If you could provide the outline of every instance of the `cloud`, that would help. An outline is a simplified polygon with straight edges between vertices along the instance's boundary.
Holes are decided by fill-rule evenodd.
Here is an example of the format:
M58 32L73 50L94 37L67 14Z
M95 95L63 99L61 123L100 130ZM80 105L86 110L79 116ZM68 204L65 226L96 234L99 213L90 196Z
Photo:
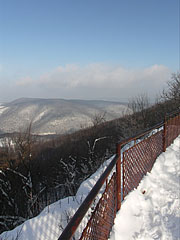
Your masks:
M1 63L0 65L0 72L4 71L3 70L3 67Z
M34 84L34 80L29 76L27 76L20 79L21 80L16 81L16 85L19 86L27 86L33 84Z
M30 91L31 90L36 89L36 94L43 95L47 97L84 98L89 98L93 99L98 98L104 98L109 99L113 98L120 99L124 98L128 99L130 97L135 96L140 93L145 92L151 97L153 97L160 91L164 88L165 84L170 77L171 72L166 66L162 65L154 65L146 68L140 69L128 69L118 65L114 66L101 63L93 63L82 67L82 66L75 64L71 64L63 66L59 66L50 72L46 73L35 79L33 79L29 76L23 78L16 82L16 86L20 88L26 88Z

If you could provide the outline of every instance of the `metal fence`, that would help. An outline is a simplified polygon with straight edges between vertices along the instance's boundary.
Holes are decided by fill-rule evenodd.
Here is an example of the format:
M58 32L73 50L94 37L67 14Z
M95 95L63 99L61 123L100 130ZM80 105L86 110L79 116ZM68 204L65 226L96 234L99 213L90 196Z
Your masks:
M180 122L180 118L179 114L175 113L171 115L166 117L166 120L164 125L165 131L165 148L168 147L179 134Z
M106 186L105 190L94 211L91 216L90 220L89 220L87 225L84 230L80 239L81 240L87 240L91 239L92 240L97 239L97 235L99 240L100 239L108 239L109 233L109 229L111 229L114 223L114 219L116 215L117 206L116 189L116 174L115 172Z
M165 122L158 125L139 135L117 144L117 152L113 159L82 204L70 221L62 233L58 240L64 240L77 239L74 237L79 225L82 221L99 192L102 186L106 185L103 194L92 212L87 224L81 234L80 240L107 240L111 231L116 216L116 212L120 209L121 203L130 191L137 187L143 177L148 172L150 172L156 159L173 141L180 133L180 111L171 115L167 116Z
M123 164L122 162L123 168L123 198L132 190L137 187L143 176L152 169L152 167L157 157L162 153L163 149L163 130L159 130L158 132L152 135L137 143L137 139L132 139L134 140L134 144L135 145L123 152Z

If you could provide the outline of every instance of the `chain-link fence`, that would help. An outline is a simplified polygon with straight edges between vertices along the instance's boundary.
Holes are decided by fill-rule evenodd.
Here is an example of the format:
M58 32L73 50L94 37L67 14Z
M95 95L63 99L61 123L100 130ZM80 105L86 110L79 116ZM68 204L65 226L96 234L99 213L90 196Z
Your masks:
M61 240L75 239L74 235L77 229L99 192L106 181L106 186L102 195L90 217L86 226L82 232L80 240L107 240L111 231L117 211L120 209L121 203L128 193L138 186L143 177L149 172L150 172L156 159L173 141L180 133L180 111L167 117L164 123L162 123L138 136L136 136L118 144L117 147L117 153L98 181L82 204L73 217L59 238Z

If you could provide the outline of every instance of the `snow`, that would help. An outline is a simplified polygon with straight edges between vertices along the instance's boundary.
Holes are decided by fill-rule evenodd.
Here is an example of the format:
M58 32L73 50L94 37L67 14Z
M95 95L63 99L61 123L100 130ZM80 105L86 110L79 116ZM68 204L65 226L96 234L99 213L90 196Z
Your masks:
M152 171L145 176L138 187L127 196L122 204L122 206L116 217L114 225L109 240L117 240L121 239L126 240L130 240L134 239L143 240L157 239L164 240L175 240L180 239L180 135L174 142L174 144L169 147L166 152L161 154L157 159L153 167Z
M0 116L6 109L7 111L8 107L6 107L0 104Z
M55 132L45 132L43 133L36 133L37 135L41 136L52 135L57 133Z
M14 146L14 144L11 138L5 137L4 138L0 138L0 147L10 146L8 145L13 146Z
M179 186L180 182L180 135L167 150L166 153L162 153L157 160L151 172L146 175L141 182L138 188L131 192L125 199L120 210L117 215L109 240L117 240L121 239L126 240L138 239L145 240L155 239L166 240L175 240L180 239L180 234L179 230L180 222L180 190ZM109 159L106 163L99 168L97 172L81 184L76 196L63 199L56 202L46 207L38 216L27 221L13 230L5 232L0 235L0 240L11 240L19 234L19 240L57 240L62 230L67 225L67 218L71 217L92 188L100 176L112 159ZM83 223L84 225L87 220Z
M33 119L33 123L34 123L42 119L43 117L44 115L45 117L46 112L47 114L49 110L47 109L41 112Z

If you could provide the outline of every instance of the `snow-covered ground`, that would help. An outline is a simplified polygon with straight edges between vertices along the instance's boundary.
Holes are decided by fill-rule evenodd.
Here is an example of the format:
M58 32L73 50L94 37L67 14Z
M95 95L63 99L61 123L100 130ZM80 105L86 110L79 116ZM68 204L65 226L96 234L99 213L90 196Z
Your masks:
M0 147L3 147L11 145L12 147L14 145L12 139L11 139L7 137L3 137L5 138L0 138Z
M26 221L21 225L10 231L5 232L0 235L0 240L15 240L18 235L18 240L57 240L63 230L67 224L67 220L74 215L76 211L90 191L106 168L109 164L113 158L111 158L105 162L93 175L82 183L79 188L77 192L76 196L62 199L46 207L38 216ZM87 218L85 218L84 221L77 232L77 236L79 236L79 232L82 232L82 228L84 228L87 222Z
M167 240L175 240L180 239L180 179L180 135L171 146L167 149L166 153L161 154L157 160L151 172L147 174L141 182L137 190L132 191L126 198L123 203L121 209L117 215L111 235L110 240L130 240L135 239L148 240L152 239ZM54 203L47 207L36 217L27 221L23 224L11 231L5 232L0 235L0 240L12 240L19 234L18 240L57 240L67 222L67 218L73 215L79 206L96 182L111 160L110 158L95 174L81 184L76 196L63 199Z
M115 224L111 233L110 240L131 240L135 239L142 240L151 240L155 239L162 240L176 240L180 239L180 135L167 150L166 152L161 154L156 161L151 172L147 174L141 182L137 189L133 191L127 196L122 204L121 210L118 213L115 220Z

